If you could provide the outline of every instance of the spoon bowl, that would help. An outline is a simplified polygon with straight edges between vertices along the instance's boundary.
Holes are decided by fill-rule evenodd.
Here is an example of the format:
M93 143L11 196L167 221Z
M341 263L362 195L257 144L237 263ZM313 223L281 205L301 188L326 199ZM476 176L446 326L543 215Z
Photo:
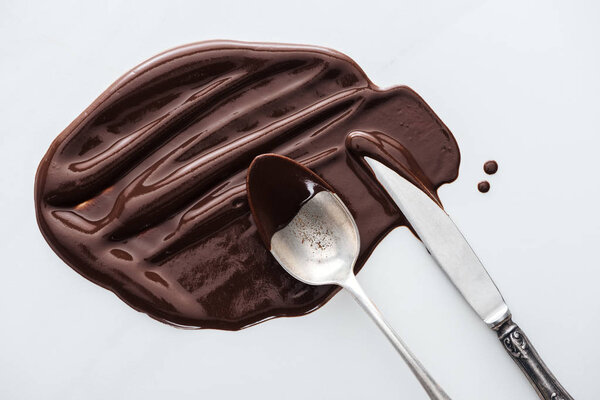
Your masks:
M336 284L342 286L353 273L353 268L359 253L360 244L358 229L348 209L335 193L327 191L321 191L304 204L288 225L274 234L271 239L271 252L282 267L290 274L300 281L312 285Z

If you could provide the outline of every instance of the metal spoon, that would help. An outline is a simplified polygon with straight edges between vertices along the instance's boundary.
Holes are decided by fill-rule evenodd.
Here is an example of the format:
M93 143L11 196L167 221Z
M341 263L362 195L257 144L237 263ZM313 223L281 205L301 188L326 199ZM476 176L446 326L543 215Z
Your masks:
M345 205L337 195L328 190L314 191L310 183L307 187L312 191L308 200L302 204L299 210L287 225L273 233L269 241L265 238L272 254L282 267L295 278L309 285L338 285L349 291L356 300L384 333L417 378L431 399L444 400L450 398L428 373L384 319L379 311L360 286L353 272L353 268L359 253L359 232L353 217ZM261 217L266 220L272 216L264 213L273 208L276 203L271 204L271 208L257 210L259 195L251 195L259 191L264 200L265 190L257 191L250 187L249 178L249 196L255 220ZM277 172L282 170L285 164L281 164L276 168L271 168L268 175L275 180ZM283 187L279 191L288 191L287 195L290 199L289 187ZM257 224L261 230L261 221L257 221ZM282 199L277 199L280 207ZM297 165L293 160L285 159ZM272 155L280 159L284 157Z

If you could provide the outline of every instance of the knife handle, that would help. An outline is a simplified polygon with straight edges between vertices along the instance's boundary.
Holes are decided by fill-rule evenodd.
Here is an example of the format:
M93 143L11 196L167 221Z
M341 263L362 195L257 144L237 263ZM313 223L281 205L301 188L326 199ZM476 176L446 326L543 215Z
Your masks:
M498 337L507 352L519 367L535 389L541 399L548 400L574 400L558 381L540 357L531 342L518 325L509 318L493 329L497 331Z

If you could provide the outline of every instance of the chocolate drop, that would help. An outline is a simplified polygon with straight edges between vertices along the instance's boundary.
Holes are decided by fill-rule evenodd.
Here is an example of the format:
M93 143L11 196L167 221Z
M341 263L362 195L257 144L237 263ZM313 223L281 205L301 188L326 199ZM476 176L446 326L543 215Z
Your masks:
M483 168L485 173L489 175L491 175L495 174L498 170L498 165L496 161L492 160L490 160L485 163Z
M487 193L490 189L490 183L487 181L482 181L478 183L478 190L482 193Z

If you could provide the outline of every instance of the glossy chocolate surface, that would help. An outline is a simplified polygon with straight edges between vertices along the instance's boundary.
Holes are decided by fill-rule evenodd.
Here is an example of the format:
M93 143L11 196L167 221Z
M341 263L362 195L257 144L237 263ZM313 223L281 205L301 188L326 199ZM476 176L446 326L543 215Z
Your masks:
M152 58L121 77L58 136L39 165L35 185L36 210L39 227L54 251L69 265L86 278L110 290L134 308L164 322L179 326L236 330L273 317L302 315L324 304L337 290L333 287L312 287L298 282L278 266L259 238L246 198L246 171L253 158L264 153L277 153L301 162L329 183L354 215L361 234L361 248L356 270L360 269L377 243L393 228L406 223L401 214L370 174L359 154L373 154L394 168L419 180L421 186L434 196L439 186L456 178L460 159L458 147L449 130L415 92L405 86L382 90L376 87L353 61L339 52L315 47L224 42L206 42L179 47Z
M280 155L272 154L263 154L254 159L250 165L247 175L247 193L250 209L259 234L266 247L270 249L272 236L287 225L297 214L303 205L318 193L324 191L334 191L329 185L314 173L305 167L291 159Z

